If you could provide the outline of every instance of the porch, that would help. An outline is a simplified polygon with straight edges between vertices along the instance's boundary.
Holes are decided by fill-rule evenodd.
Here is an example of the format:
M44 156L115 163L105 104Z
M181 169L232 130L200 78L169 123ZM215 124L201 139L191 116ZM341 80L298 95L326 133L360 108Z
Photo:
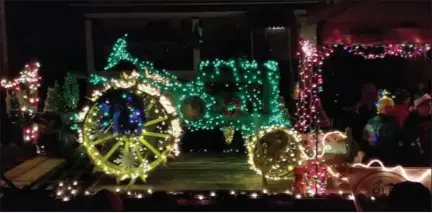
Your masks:
M260 60L274 59L278 61L282 66L287 79L293 70L292 59L295 59L295 50L298 38L296 14L305 14L304 8L312 2L300 1L277 1L275 2L240 2L237 6L227 2L218 2L185 3L177 2L164 5L153 3L119 4L98 4L74 5L85 10L84 17L87 70L91 72L102 70L104 65L102 61L106 58L112 44L116 38L128 33L131 52L136 53L136 57L154 62L157 68L167 69L185 80L193 79L199 67L200 60L219 58L234 58L239 57ZM202 32L201 39L197 29ZM152 32L151 28L157 32Z

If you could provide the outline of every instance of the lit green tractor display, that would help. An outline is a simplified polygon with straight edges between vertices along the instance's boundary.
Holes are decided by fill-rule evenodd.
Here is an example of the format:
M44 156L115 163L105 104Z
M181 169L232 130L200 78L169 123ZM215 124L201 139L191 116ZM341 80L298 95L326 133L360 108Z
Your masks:
M235 131L239 131L244 138L252 168L264 177L272 179L282 179L290 177L295 166L301 164L300 157L301 138L290 126L289 115L279 95L279 76L277 62L271 61L260 64L254 61L240 60L218 60L201 62L198 74L194 81L183 83L174 75L166 71L155 69L151 62L144 62L132 56L126 49L126 36L117 40L108 59L108 64L104 69L109 70L122 61L131 63L138 69L129 74L124 73L118 78L110 78L98 75L91 75L90 82L95 85L100 86L102 90L95 90L91 96L92 103L76 116L82 123L78 129L80 140L90 158L98 169L116 177L120 180L131 179L132 184L137 177L145 180L149 172L165 162L169 156L179 154L178 147L183 131L183 127L192 131L219 128L223 131L227 144L231 142Z

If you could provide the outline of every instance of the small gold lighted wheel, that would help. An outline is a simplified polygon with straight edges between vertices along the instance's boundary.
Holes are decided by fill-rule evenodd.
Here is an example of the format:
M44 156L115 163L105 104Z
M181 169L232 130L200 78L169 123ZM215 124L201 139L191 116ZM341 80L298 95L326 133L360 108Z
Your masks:
M107 90L96 100L85 115L81 138L85 150L98 169L117 178L119 180L130 179L134 180L139 177L143 180L145 180L149 172L165 161L170 154L177 152L177 145L182 134L179 120L176 114L175 109L169 99L159 93L155 92L156 90L148 85L145 87Z
M185 119L193 121L196 121L204 117L206 109L206 104L200 97L196 96L191 96L186 98L182 101L180 108L181 112L181 113Z
M291 177L295 166L301 165L300 155L301 137L293 130L283 127L269 127L261 130L257 133L251 136L250 137L247 143L248 150L249 162L257 173L265 176L266 178L274 180L287 179Z

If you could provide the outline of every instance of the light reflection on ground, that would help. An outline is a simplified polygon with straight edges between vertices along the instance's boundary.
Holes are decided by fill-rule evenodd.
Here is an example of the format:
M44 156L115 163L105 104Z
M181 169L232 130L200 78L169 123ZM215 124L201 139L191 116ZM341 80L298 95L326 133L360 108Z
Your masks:
M166 167L161 166L149 175L147 183L141 183L137 181L135 185L128 187L127 190L146 190L150 188L154 191L172 191L201 190L205 191L212 190L263 190L264 188L261 181L261 177L250 169L245 156L209 155L196 155L186 154L168 162ZM286 181L270 182L267 188L273 191L284 191L291 188L292 180ZM91 190L97 190L101 188L107 188L114 191L118 186L115 181L106 177L102 177L96 186ZM122 188L128 183L125 183Z

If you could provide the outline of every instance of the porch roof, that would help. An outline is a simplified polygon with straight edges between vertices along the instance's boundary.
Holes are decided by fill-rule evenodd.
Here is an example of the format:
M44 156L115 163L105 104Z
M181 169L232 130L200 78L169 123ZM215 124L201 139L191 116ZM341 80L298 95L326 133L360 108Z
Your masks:
M241 11L275 9L304 9L319 2L319 0L234 0L157 0L90 0L84 1L74 0L70 0L72 6L79 7L87 13L117 13L121 12L128 13L147 13L151 12L155 13L166 12L200 12L205 11L209 12L214 11ZM18 0L8 0L11 1L20 1Z
M384 1L374 0L352 1L348 0L318 12L307 19L306 24L324 23L318 33L318 37L324 44L345 43L351 44L356 43L366 44L387 43L432 43L432 4L430 0L416 1Z

